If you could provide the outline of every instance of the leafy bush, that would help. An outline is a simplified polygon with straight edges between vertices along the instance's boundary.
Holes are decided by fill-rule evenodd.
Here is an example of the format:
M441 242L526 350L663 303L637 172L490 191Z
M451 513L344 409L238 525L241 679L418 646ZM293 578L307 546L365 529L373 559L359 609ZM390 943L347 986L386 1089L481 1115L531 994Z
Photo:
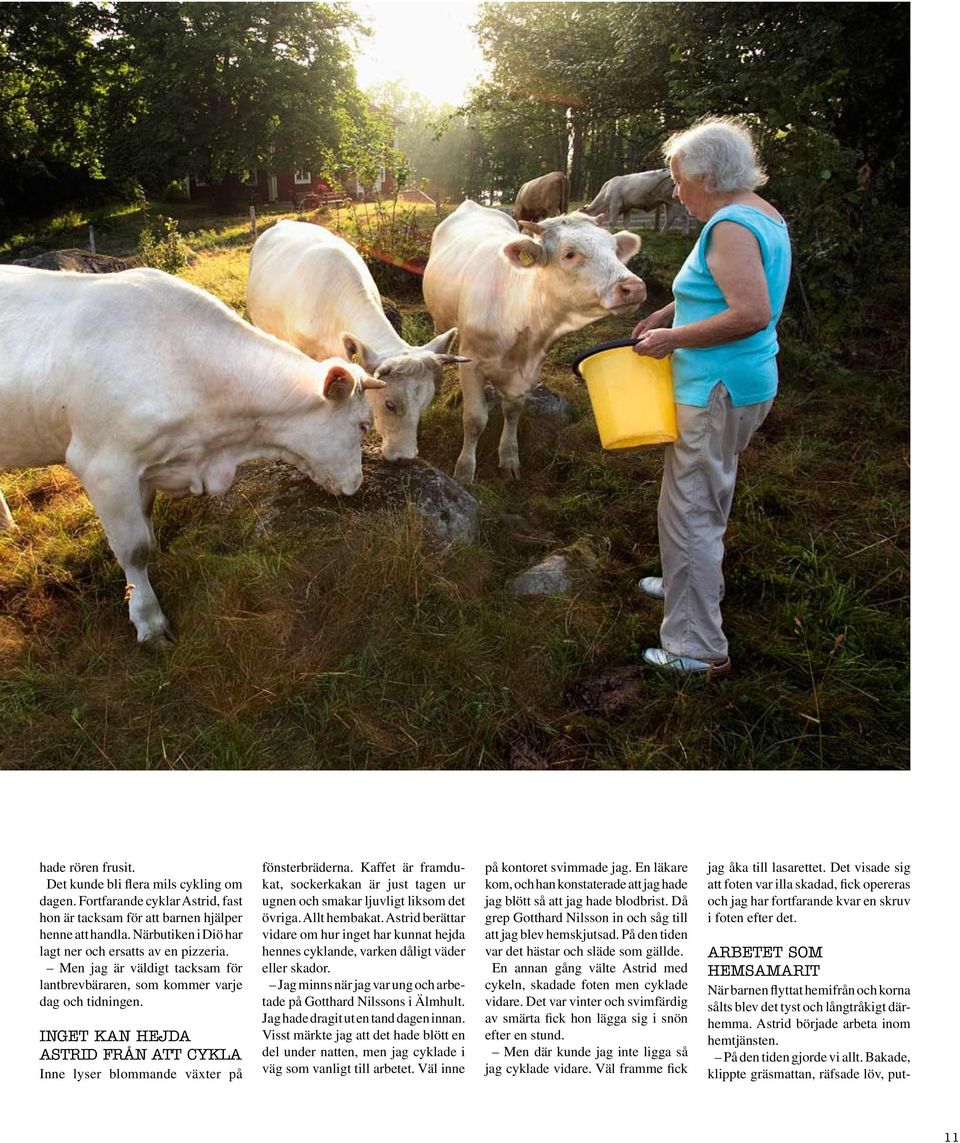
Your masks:
M116 183L116 195L120 202L143 209L147 206L147 194L140 182L136 178L128 177L120 180Z
M767 194L775 200L789 222L794 251L794 283L789 306L808 334L815 331L833 344L848 342L851 330L861 328L878 283L883 283L902 260L907 241L907 213L886 198L882 184L882 175L872 171L861 152L843 147L830 132L810 127L792 127L778 131L765 149L765 158L773 174Z
M67 231L78 229L84 224L84 217L77 209L66 209L50 220L49 227L49 232L55 236Z
M778 131L766 149L766 159L773 176L767 192L787 217L794 247L795 281L801 287L792 300L803 305L805 317L830 332L857 318L858 296L854 286L860 236L855 217L861 196L856 181L855 156L842 148L831 134L808 127L790 128Z
M349 221L355 233L357 247L363 255L381 292L419 295L421 275L428 259L433 228L440 219L431 215L427 217L417 211L415 204L402 204L396 198L386 201L378 198L374 203L352 205L349 210Z
M169 273L176 273L189 263L190 250L179 231L179 224L176 219L158 214L139 235L138 250L145 265L163 270Z
M181 179L175 179L168 184L162 195L163 201L174 203L183 203L189 201L185 180Z
M647 250L642 249L638 253L631 258L627 264L627 270L646 280L652 276L654 272L655 266L653 259Z

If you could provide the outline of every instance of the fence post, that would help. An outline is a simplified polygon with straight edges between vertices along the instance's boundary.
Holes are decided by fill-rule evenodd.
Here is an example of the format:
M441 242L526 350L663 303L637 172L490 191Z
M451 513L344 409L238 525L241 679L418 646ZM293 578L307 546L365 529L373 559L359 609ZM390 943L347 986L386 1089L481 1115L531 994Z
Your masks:
M256 240L257 236L257 223L255 205L250 205L250 217L253 239Z
M95 255L96 251L94 229L92 224L88 226L89 244L90 252Z

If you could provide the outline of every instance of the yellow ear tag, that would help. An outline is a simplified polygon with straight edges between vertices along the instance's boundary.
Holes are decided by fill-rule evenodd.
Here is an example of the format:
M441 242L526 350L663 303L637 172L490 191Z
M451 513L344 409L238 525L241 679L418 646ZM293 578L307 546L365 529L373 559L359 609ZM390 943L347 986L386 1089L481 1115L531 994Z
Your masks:
M534 256L527 251L521 251L519 254L519 260L521 264L528 267L534 263Z

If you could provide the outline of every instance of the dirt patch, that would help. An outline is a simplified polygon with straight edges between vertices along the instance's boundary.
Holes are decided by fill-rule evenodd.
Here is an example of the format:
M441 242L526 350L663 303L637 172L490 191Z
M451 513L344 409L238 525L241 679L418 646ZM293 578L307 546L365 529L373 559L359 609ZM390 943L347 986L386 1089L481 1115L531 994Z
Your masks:
M635 710L643 698L645 691L643 684L644 668L638 664L611 669L578 684L568 696L571 702L586 711L599 713L608 718L622 717Z

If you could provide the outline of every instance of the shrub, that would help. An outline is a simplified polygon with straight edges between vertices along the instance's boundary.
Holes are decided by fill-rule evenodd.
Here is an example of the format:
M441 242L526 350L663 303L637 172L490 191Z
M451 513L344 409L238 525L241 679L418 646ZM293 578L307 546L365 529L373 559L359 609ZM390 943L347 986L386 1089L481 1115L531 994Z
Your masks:
M163 193L162 198L164 202L179 203L183 203L189 201L185 180L181 179L175 179L169 183Z
M67 231L78 229L84 224L84 217L79 210L72 208L67 208L50 220L49 227L50 234L59 235Z
M873 173L860 152L842 146L830 132L809 127L793 127L776 132L764 155L772 172L768 196L778 203L790 226L794 250L794 286L787 305L808 336L815 332L834 349L848 343L851 330L860 328L878 283L886 282L903 262L903 252L907 247L907 216L894 195L888 195L883 172Z
M144 209L148 203L146 193L140 182L136 178L128 177L120 180L116 183L116 195L122 203Z
M356 234L357 244L381 291L402 295L419 294L421 275L428 259L434 222L431 217L429 225L422 226L423 218L419 217L415 204L401 205L397 197L387 202L378 198L375 202L350 206L350 222Z
M163 270L169 273L175 273L187 266L190 250L179 231L178 220L158 214L139 235L138 244L139 253L145 265Z

